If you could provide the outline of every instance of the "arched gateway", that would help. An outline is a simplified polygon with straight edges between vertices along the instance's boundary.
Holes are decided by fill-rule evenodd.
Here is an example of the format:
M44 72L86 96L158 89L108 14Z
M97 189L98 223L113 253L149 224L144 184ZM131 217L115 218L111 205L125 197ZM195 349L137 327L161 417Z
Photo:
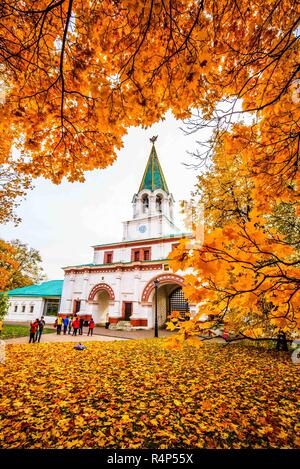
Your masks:
M93 315L94 319L97 324L104 324L107 320L108 315L109 317L109 312L111 308L114 304L115 299L115 295L113 290L111 286L105 283L99 283L93 287L89 294L88 299L89 305L91 309L91 314Z
M143 291L142 296L142 302L145 306L148 305L148 322L150 327L154 327L155 315L155 307L156 301L155 297L156 293L155 288L155 281L157 281L157 304L158 322L159 326L163 326L167 320L172 311L179 311L184 314L189 311L189 306L187 301L185 300L182 288L184 285L184 279L178 275L171 273L167 274L161 274L154 277L148 282Z
M104 283L100 283L96 285L95 285L90 292L89 296L88 297L88 302L93 301L97 293L102 292L107 292L108 295L110 300L115 300L115 295L113 290L108 284Z
M148 302L150 296L155 288L154 282L156 279L159 283L160 288L163 285L169 284L173 284L178 285L182 287L184 284L184 279L176 274L170 274L172 273L168 274L164 274L158 275L154 277L148 282L143 291L141 300L143 301L141 302Z

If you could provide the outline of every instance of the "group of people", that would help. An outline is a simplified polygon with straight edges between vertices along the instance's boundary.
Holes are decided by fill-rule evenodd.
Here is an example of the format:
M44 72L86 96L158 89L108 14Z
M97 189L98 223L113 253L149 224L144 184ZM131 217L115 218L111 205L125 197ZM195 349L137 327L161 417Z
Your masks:
M82 317L78 317L76 314L75 316L65 317L58 316L55 322L56 331L59 336L63 330L63 335L70 334L74 336L81 335L83 335L83 328L88 326L88 336L91 335L92 337L95 324L93 318L86 320Z
M83 328L88 326L88 331L87 335L92 337L95 323L92 317L89 321L83 319L83 317L78 317L76 314L75 316L65 317L58 316L56 320L54 325L57 331L57 334L60 335L63 329L63 335L71 334L74 336L83 335ZM29 343L34 342L40 342L43 331L45 325L44 316L41 317L41 318L31 322L30 325L30 330Z
M43 331L45 325L44 316L43 316L39 319L37 318L36 320L30 323L30 330L29 343L33 342L40 342L40 341Z

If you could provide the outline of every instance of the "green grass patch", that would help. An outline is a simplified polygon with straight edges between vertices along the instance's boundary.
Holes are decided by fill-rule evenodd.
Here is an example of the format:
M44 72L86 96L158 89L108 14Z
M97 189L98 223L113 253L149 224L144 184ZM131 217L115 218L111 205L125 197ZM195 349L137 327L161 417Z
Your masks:
M8 339L29 336L29 326L17 325L6 325L4 324L2 332L0 336L1 339ZM55 328L44 328L43 334L44 333L51 333L55 332Z

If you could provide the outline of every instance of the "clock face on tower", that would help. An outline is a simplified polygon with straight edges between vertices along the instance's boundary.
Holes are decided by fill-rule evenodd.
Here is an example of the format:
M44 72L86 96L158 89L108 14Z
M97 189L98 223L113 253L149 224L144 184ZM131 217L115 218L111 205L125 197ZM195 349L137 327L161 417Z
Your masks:
M138 227L138 231L141 233L145 233L147 229L146 225L139 225Z

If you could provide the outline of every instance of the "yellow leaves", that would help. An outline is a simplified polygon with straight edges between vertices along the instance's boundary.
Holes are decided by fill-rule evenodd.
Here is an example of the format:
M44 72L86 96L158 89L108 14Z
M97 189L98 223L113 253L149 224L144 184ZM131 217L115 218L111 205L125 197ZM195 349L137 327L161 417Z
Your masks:
M197 348L200 348L202 345L202 341L198 338L191 336L193 337L189 337L186 339L186 343L189 345L193 346Z
M56 439L54 438L58 438L60 437L60 433L57 429L53 428L52 428L50 432L50 434L51 438Z
M175 351L161 347L165 340L123 341L113 343L89 343L85 361L79 361L72 344L41 344L38 349L23 345L8 346L6 368L1 377L1 389L5 397L1 402L1 432L0 439L2 448L105 448L109 449L142 448L199 447L241 448L296 447L297 400L290 397L296 395L298 371L289 358L277 357L262 349L235 346L223 347L218 344L204 344L200 355L188 346Z
M202 409L205 410L210 410L212 406L211 405L209 402L205 401L201 406Z
M250 329L245 329L242 333L248 337L253 338L261 338L263 333L263 329L258 327Z
M81 426L85 425L85 420L79 415L77 415L74 421L75 426L83 427Z
M173 323L175 322L168 322L166 323L167 329L168 330L173 331L179 327L175 324Z
M266 427L260 428L257 430L258 435L262 437L266 436L270 434L274 431L273 427L269 425L264 426Z
M16 400L13 402L13 407L18 408L16 409L23 407L24 403L22 401Z
M156 428L159 424L159 422L155 419L151 419L150 421L151 425L155 426Z
M55 5L42 21L38 13L32 16L25 10L31 7L26 1L21 12L8 3L3 20L1 36L5 37L2 54L4 63L9 60L9 73L4 67L1 74L5 98L0 121L3 130L10 129L8 150L16 139L28 158L22 169L35 177L41 174L57 183L65 176L72 180L81 180L85 170L105 167L113 162L124 135L130 126L148 126L162 118L169 109L180 118L190 115L191 109L200 108L203 116L208 119L222 98L242 95L242 109L247 110L269 104L260 110L259 121L252 125L232 124L232 131L225 136L218 157L218 162L222 159L233 180L237 170L236 165L231 165L236 154L248 169L249 176L262 174L268 184L261 185L261 193L257 196L263 204L269 190L273 193L286 191L285 180L277 169L284 169L290 180L295 178L298 121L299 113L295 83L286 80L297 67L299 48L292 32L297 20L297 10L291 0L273 8L272 2L258 1L254 12L244 0L238 9L233 1L216 11L213 1L207 4L204 11L196 0L187 3L175 0L162 7L160 2L125 2L120 13L120 3L108 0L104 2L83 2L74 5L74 15L77 19L71 27L66 29L67 14L65 3ZM285 53L272 68L270 58L281 33L286 37ZM40 32L34 29L41 23L43 41L29 43L27 38ZM261 35L255 51L260 60L253 59L253 45L258 29ZM64 29L69 30L64 50L60 48ZM245 183L235 188L244 201ZM272 28L268 27L268 19L272 17ZM19 50L15 44L27 44ZM225 201L229 189L225 186ZM244 57L251 57L245 64Z
M123 414L121 418L121 423L125 423L123 424L129 423L133 421L128 414Z
M255 338L272 336L273 324L285 330L297 326L300 330L300 324L298 284L299 273L298 252L295 248L298 242L299 235L295 233L291 239L290 227L298 227L299 222L296 218L292 207L288 210L286 206L276 211L272 218L271 214L263 216L256 207L251 210L251 197L249 201L249 217L245 218L245 212L241 200L241 211L224 221L224 215L228 210L228 206L236 200L231 191L230 172L227 182L222 187L222 191L211 194L210 178L215 179L215 175L209 176L206 191L200 200L206 200L208 205L221 204L217 218L214 210L208 210L211 226L207 231L202 249L191 251L184 259L180 253L175 254L177 261L177 267L183 270L191 266L193 271L185 276L184 296L193 304L198 304L198 311L207 314L216 314L226 321L235 334L244 330L246 323L251 325L251 337ZM170 324L170 330L175 330L175 324L180 326L181 333L191 335L192 329L187 325L174 322ZM223 201L224 187L227 188L228 181L229 187L228 203ZM199 330L199 325L194 321L194 331ZM261 320L260 316L265 319L262 327ZM217 176L223 177L219 173L217 167Z
M273 324L280 329L284 330L289 324L286 318L282 317L278 317L278 319L276 316L271 319L271 323Z
M61 430L65 432L68 431L68 430L70 426L71 419L69 418L64 418L60 420L57 423L57 424L61 429ZM76 418L77 420L77 417Z
M66 449L70 449L79 448L83 446L84 444L83 440L75 439L67 442L66 441L65 447Z
M181 350L182 344L182 340L179 336L175 335L177 336L172 336L167 339L163 345L163 347L164 347L169 350Z

